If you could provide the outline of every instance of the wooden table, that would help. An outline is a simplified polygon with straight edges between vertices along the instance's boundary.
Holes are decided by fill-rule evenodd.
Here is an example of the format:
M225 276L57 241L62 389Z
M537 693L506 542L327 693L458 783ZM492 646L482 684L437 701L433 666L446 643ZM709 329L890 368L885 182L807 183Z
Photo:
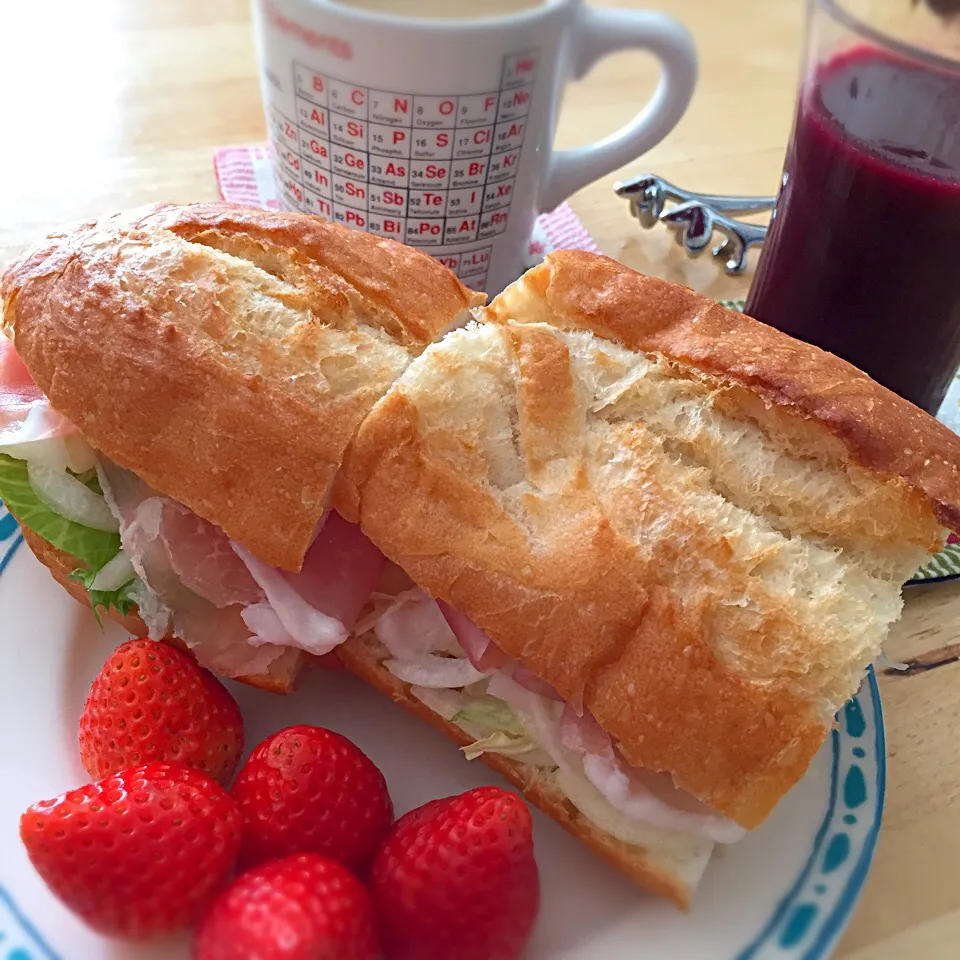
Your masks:
M33 4L21 1L0 4L0 33L6 40L0 66L4 129L0 164L0 264L59 222L154 200L189 201L217 196L210 155L217 145L263 141L264 133L246 0L53 0ZM887 652L897 659L922 657L939 668L882 680L890 758L885 823L866 893L838 954L847 960L935 960L960 956L960 668L960 583L910 589L903 621L896 628ZM775 191L791 117L801 37L802 0L740 0L735 4L703 0L675 0L658 4L687 23L697 38L702 64L701 82L688 114L668 139L625 173L653 170L680 184L716 192L755 193ZM717 297L743 295L749 280L725 278L711 260L687 261L662 229L643 234L611 190L614 175L577 194L572 203L605 252L639 269L682 282ZM562 147L593 140L624 122L651 88L654 69L638 55L612 58L567 94L558 137Z

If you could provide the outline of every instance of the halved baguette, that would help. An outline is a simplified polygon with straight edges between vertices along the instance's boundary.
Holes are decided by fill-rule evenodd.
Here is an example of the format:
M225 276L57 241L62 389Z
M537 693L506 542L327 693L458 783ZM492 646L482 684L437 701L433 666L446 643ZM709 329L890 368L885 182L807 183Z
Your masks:
M10 266L2 277L3 327L30 373L55 410L71 420L95 448L154 487L220 527L270 565L296 571L330 499L331 485L346 445L370 408L411 360L485 298L463 287L451 273L423 252L306 215L265 212L226 204L165 205L110 216L53 236Z
M217 203L180 206L166 203L120 213L55 234L9 266L2 276L3 328L51 406L72 421L95 448L154 487L220 527L270 565L296 571L330 500L332 483L346 445L370 408L412 359L448 329L465 321L483 296L467 289L434 259L421 252L306 215L274 213ZM66 578L80 564L25 530L28 545L72 595L88 603L80 584ZM290 650L264 675L240 678L256 686L287 693L308 656ZM147 634L139 617L126 617L126 627Z
M486 323L453 332L415 361L367 417L346 456L334 503L423 589L463 612L505 650L575 705L589 708L630 764L670 774L676 785L747 828L758 826L805 770L831 728L835 711L853 694L901 608L900 586L944 538L943 525L960 519L960 438L847 364L678 287L645 278L603 257L555 253L492 303Z

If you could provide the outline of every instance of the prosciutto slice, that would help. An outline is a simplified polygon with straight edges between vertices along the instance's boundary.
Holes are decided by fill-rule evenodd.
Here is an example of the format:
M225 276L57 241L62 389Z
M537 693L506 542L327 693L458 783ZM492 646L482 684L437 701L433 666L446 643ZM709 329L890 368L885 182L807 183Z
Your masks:
M231 541L231 547L242 560L253 578L263 590L267 601L292 643L309 653L319 656L330 652L347 639L349 632L340 621L318 610L303 598L282 572L264 563L235 541Z
M162 533L172 501L157 494L133 474L103 460L97 466L105 498L119 521L122 544L144 586L136 591L139 610L152 638L161 639L169 633L178 638L194 651L201 664L223 675L236 677L264 673L284 652L280 645L253 646L249 642L250 630L242 618L243 607L238 604L219 607L184 584L171 561ZM211 585L217 578L212 567L207 573L206 581Z
M359 526L348 522L331 509L307 552L300 573L283 573L285 579L308 604L339 621L348 632L354 627L364 607L380 581L387 563L385 556L362 532Z
M568 779L587 782L589 790L608 805L607 809L630 820L664 829L696 834L720 843L737 842L747 832L734 822L711 810L687 792L677 789L668 776L630 766L618 756L610 737L588 711L579 716L572 705L541 696L518 684L502 670L491 678L487 690L488 694L504 700L530 720L540 746L549 754Z
M473 666L479 671L484 672L504 667L510 660L509 656L502 650L469 618L442 600L438 600L437 605Z
M18 444L69 436L77 432L74 425L51 408L47 399L36 385L16 352L13 342L6 337L0 336L0 448L12 444Z
M566 702L559 723L560 743L580 757L586 777L614 809L630 817L659 827L698 833L718 843L738 842L745 834L745 829L707 807L690 794L677 788L668 776L629 765L619 757L609 736L587 710L579 717L570 704Z
M163 498L163 511L159 534L166 550L171 566L184 586L219 608L235 604L247 605L258 604L265 600L264 592L251 575L247 567L231 547L230 539L219 527L204 520L182 505L167 498Z
M101 481L107 501L120 522L122 544L147 589L140 605L152 637L161 637L170 630L194 650L202 664L232 677L261 672L288 647L295 647L318 656L328 653L345 640L381 576L386 560L361 531L332 512L315 537L299 573L283 572L260 561L218 528L170 498L158 494L132 474L105 461L100 464Z

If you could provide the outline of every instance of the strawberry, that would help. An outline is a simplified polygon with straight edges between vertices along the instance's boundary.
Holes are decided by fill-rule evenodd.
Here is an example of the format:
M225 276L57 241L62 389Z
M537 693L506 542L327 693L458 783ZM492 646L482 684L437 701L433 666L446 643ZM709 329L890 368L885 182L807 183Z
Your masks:
M301 725L280 730L257 746L241 769L232 790L243 817L242 863L247 866L298 853L314 853L336 860L357 873L367 867L393 820L393 808L384 778L372 761L350 740L327 729Z
M532 823L528 809L516 795L496 787L481 787L442 801L435 801L405 815L397 822L375 858L370 875L370 891L378 917L388 960L510 960L518 956L532 932L539 905L539 877L533 854Z
M339 863L313 854L302 854L261 865L243 874L217 898L200 924L194 951L195 960L375 960L379 957L372 904L363 885Z
M226 688L208 671L202 668L188 655L164 643L139 638L122 644L108 659L92 685L79 724L79 741L82 764L92 779L99 779L127 768L155 761L179 762L203 771L225 786L236 769L243 747L243 727L239 708Z
M225 883L233 867L240 843L241 818L233 800L213 779L182 765L157 762L128 770L31 806L20 818L20 835L32 863L53 893L97 931L109 935L143 938L189 926Z

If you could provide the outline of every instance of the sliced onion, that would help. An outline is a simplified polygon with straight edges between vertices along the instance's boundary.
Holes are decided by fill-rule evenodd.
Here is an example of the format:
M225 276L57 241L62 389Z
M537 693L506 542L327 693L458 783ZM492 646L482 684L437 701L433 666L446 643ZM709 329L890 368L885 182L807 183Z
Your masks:
M460 645L475 668L481 671L487 671L503 667L510 661L509 656L496 645L487 634L462 613L441 600L437 600L437 605L456 637Z
M25 402L15 398L11 404L0 402L3 412L4 427L0 432L0 444L6 444L7 441L23 445L34 442L64 437L76 433L76 427L64 417L52 409L47 400L41 394L41 399ZM18 419L26 408L26 416ZM10 400L10 397L3 396L2 401Z
M121 550L116 556L105 564L96 574L91 583L91 589L110 592L117 590L136 577L136 572L128 555Z
M446 653L462 656L462 651L453 632L433 599L417 588L401 594L379 619L375 626L376 636L395 659L406 660L423 654Z
M563 701L562 697L551 684L537 676L521 664L518 664L512 674L512 679L519 685L541 696L557 701Z
M341 622L312 607L283 576L280 572L257 558L235 541L230 541L231 546L244 562L253 578L263 590L270 605L276 613L281 623L296 645L308 652L319 656L330 652L348 638L349 634Z
M52 437L44 439L21 442L6 442L0 443L0 453L6 454L14 458L37 464L59 472L66 470L69 459L66 446L62 437Z
M119 532L119 523L110 510L106 501L64 470L58 471L34 462L28 462L28 474L30 485L40 500L62 517L93 529L112 532Z
M670 850L676 856L677 844L686 842L692 850L702 849L706 854L712 847L712 842L699 836L687 834L668 833L645 822L629 818L612 807L582 773L560 767L556 774L558 786L569 801L589 820L603 831L627 844L653 850L664 849Z
M97 460L95 451L80 434L69 434L63 438L67 459L67 467L76 474L85 473L96 466Z
M391 659L384 661L384 665L393 675L406 682L431 689L458 689L484 679L484 675L475 669L467 659L443 657L430 654L423 654L403 660Z
M698 834L720 843L738 842L746 833L745 829L719 814L711 812L699 813L677 808L648 789L639 778L632 778L611 750L610 755L586 754L583 759L583 771L587 778L613 808L631 819L645 822L657 827Z

